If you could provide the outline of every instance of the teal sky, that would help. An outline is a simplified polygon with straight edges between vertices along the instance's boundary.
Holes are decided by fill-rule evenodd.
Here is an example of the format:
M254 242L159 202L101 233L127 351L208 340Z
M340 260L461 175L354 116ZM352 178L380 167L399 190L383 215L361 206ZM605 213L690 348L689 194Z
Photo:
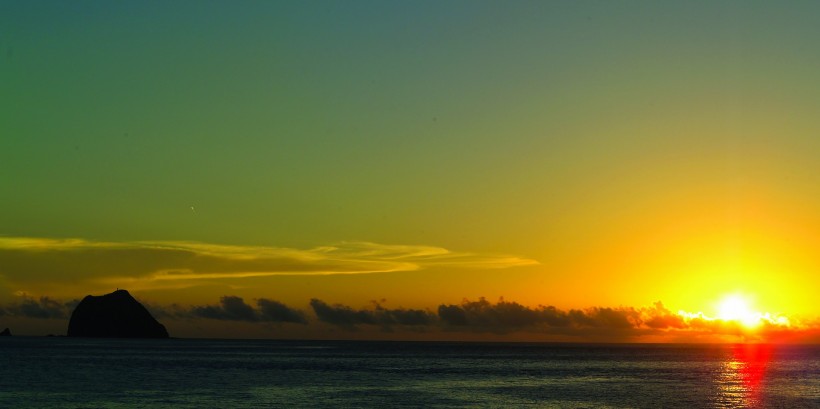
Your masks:
M762 288L769 274L791 277L763 300L787 309L784 298L809 301L810 294L782 295L815 282L812 233L820 226L820 173L815 162L820 154L820 29L817 2L580 2L380 1L364 2L2 1L0 15L0 237L73 238L103 243L176 242L310 249L344 242L431 246L465 254L516 256L527 265L495 273L458 271L453 281L476 281L450 298L508 295L532 304L553 295L565 304L644 303L667 296L693 310L696 295L675 293L681 286L670 277L686 273L703 278L725 270L731 276L708 287L715 297L733 280L749 291ZM373 297L412 299L403 288L426 285L402 275L400 283L383 277L348 285L375 288ZM304 285L290 279L275 284L306 295ZM37 290L21 287L6 274L6 292ZM789 274L765 270L771 265L788 266ZM545 288L528 294L534 282ZM360 292L345 297L367 300ZM435 274L448 274L439 264Z
M600 174L634 161L656 171L663 156L729 159L737 150L767 148L763 137L738 142L737 131L757 131L760 109L775 109L769 116L803 116L816 109L818 54L813 52L820 33L813 21L816 5L794 3L787 7L756 3L534 2L513 3L368 2L340 3L252 2L234 6L223 2L4 2L2 16L3 75L2 216L4 234L112 239L178 239L271 244L312 244L351 239L430 243L473 247L501 234L489 247L532 238L533 229L553 229L554 219L585 195L598 196ZM785 139L792 153L818 147L811 133L770 136ZM701 127L733 130L722 137L686 131ZM707 162L705 172L724 179L729 171Z

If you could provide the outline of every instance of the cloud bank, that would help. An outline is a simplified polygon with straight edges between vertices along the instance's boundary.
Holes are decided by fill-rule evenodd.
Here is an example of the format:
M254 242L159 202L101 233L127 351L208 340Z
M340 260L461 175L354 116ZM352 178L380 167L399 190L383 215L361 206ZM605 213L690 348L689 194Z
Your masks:
M257 308L255 308L245 302L242 297L232 296L223 296L220 300L220 305L195 306L190 309L189 314L195 317L223 320L228 320L254 322L267 322L308 324L303 312L291 308L280 302L263 298L256 300ZM174 315L178 316L185 315L177 311Z
M69 317L74 308L79 303L79 299L66 302L60 302L48 297L40 297L36 299L26 295L22 295L19 300L0 308L0 316L9 316L30 318L43 319L65 319Z
M158 241L152 242L106 242L77 239L64 239L0 237L0 276L8 282L21 286L42 283L59 283L83 281L100 283L128 283L130 288L157 288L183 282L192 283L197 281L283 275L318 275L383 273L419 270L436 267L480 269L498 269L539 264L535 260L514 256L457 252L439 247L418 245L391 245L366 242L345 242L330 246L302 249L256 246L236 246L191 242Z
M396 325L400 326L425 327L436 323L436 316L429 311L413 309L386 309L379 303L374 303L373 309L355 309L340 304L330 305L318 299L311 299L310 305L319 321L350 330L355 330L360 325L377 325L387 329Z
M526 334L557 337L564 340L601 341L625 341L632 342L650 339L654 341L672 340L689 342L694 340L737 339L763 341L820 341L820 321L761 320L759 327L749 328L737 322L710 318L703 315L669 311L660 301L649 307L592 307L584 309L561 309L551 306L532 307L501 299L494 303L485 299L465 300L458 304L440 304L433 310L421 309L387 308L384 301L372 302L369 307L355 308L341 304L333 304L314 298L308 304L309 310L301 310L272 299L262 298L249 302L238 296L225 295L215 304L181 306L176 304L168 306L145 305L156 317L165 320L205 320L253 323L292 324L315 328L318 332L328 327L351 332L373 330L393 332L460 333L504 335L509 334ZM0 308L0 317L5 316L39 319L67 319L78 300L63 302L47 297L34 298L23 294L19 300Z

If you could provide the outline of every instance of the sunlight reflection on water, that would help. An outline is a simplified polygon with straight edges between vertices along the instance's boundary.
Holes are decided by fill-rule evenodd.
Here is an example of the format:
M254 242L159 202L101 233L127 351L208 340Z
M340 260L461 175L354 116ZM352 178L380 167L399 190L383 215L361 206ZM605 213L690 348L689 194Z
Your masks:
M718 406L723 407L760 407L765 405L761 397L761 391L765 384L765 379L767 368L771 359L772 347L767 345L737 345L732 348L732 352L722 364L717 381L719 387Z

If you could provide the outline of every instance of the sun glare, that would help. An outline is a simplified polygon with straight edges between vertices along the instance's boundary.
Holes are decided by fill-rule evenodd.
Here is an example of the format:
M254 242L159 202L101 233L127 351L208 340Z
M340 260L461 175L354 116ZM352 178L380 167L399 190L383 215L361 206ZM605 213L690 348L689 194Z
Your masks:
M792 327L793 324L788 317L780 314L765 313L754 310L753 305L746 297L736 294L726 295L719 303L715 304L716 310L716 315L712 316L699 312L694 313L680 310L677 312L686 322L696 322L707 323L712 322L717 324L724 323L734 323L742 326L751 331L759 331L763 325L783 328Z
M751 311L747 301L742 297L738 295L731 295L724 298L719 305L719 309L718 318L725 321L736 321L748 327L752 327L757 326L760 322L761 314Z

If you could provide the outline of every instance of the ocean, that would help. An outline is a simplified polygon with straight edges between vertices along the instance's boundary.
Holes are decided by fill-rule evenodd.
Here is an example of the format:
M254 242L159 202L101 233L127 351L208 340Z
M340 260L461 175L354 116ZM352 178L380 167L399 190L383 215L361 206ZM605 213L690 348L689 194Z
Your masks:
M86 339L56 337L0 337L0 407L7 408L369 408L533 407L544 408L820 408L820 346L691 345L669 344L558 344L226 340L173 339L155 340Z

